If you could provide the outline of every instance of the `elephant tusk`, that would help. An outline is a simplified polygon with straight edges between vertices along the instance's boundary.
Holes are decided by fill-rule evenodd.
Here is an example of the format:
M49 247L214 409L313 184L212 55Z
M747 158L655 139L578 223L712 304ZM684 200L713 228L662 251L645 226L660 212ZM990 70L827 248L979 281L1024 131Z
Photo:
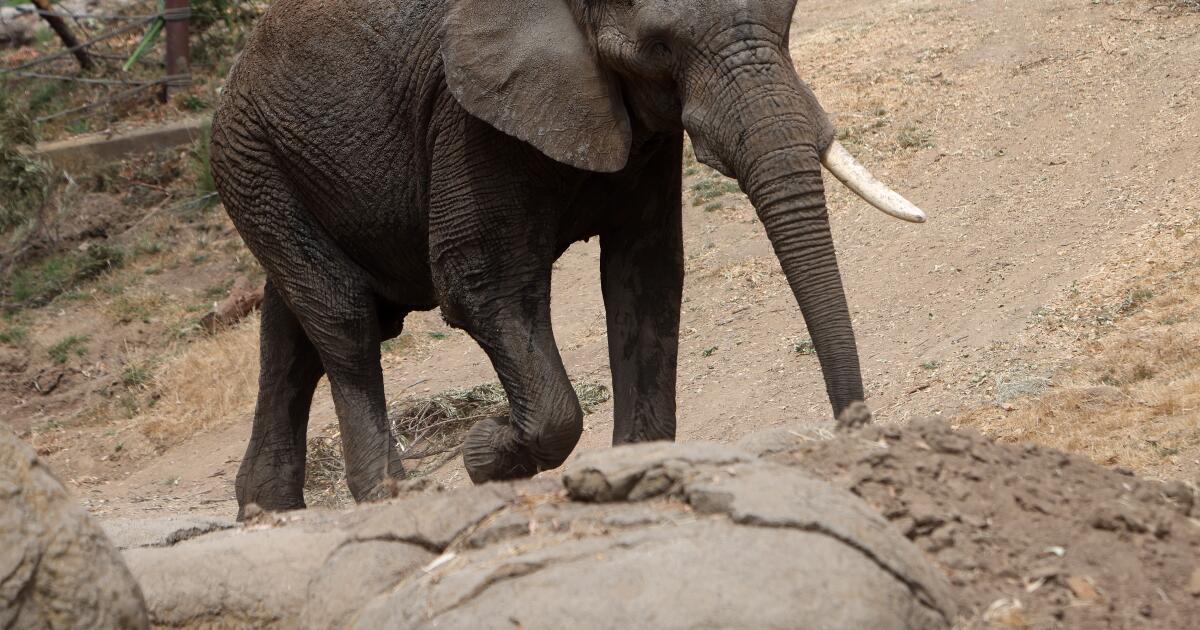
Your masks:
M902 196L878 180L843 147L836 139L821 156L822 164L838 179L852 191L870 204L888 215L910 222L923 223L928 219L925 213Z

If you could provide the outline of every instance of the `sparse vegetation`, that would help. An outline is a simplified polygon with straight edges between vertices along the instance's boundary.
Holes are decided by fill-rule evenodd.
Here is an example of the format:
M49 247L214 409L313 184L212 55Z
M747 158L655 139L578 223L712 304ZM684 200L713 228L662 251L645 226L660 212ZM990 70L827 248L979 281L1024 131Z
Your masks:
M509 412L507 396L499 382L469 388L450 390L428 398L402 401L391 406L390 417L394 434L405 459L422 459L446 453L457 452L467 429L476 421L485 417L506 416ZM595 407L607 401L611 395L606 387L592 383L574 383L576 395L585 414L591 413Z
M195 183L195 191L197 195L209 195L216 192L216 187L211 168L210 148L211 134L211 120L201 126L200 135L190 153L192 170ZM206 206L216 205L217 201L215 197L208 199Z
M58 364L65 364L72 355L79 357L85 356L87 352L86 342L89 340L89 336L77 335L71 335L61 340L48 348L47 352L53 361Z
M711 200L726 195L740 192L740 189L736 181L724 178L713 177L713 178L704 179L692 185L691 190L693 194L693 206L703 206Z
M50 197L54 178L49 167L25 154L22 149L35 145L36 134L28 113L12 105L8 96L0 93L0 235L29 222L41 209Z
M100 244L93 244L82 251L72 250L52 255L37 261L24 265L12 272L11 276L0 280L0 294L5 300L5 307L9 310L24 307L43 305L81 283L94 278L111 269L120 267L124 261L124 252L121 248Z
M1006 440L1037 442L1068 451L1084 453L1101 464L1129 467L1143 472L1167 474L1178 466L1181 453L1195 453L1200 447L1200 427L1194 422L1200 405L1200 324L1192 316L1200 307L1200 267L1185 263L1134 279L1134 286L1123 291L1116 315L1109 311L1107 320L1081 318L1078 325L1098 325L1096 338L1085 346L1082 358L1050 380L1040 379L1037 387L1022 388L1023 379L997 379L996 398L1007 406L978 408L958 420Z
M429 397L404 399L390 406L389 416L397 443L405 460L419 460L416 468L408 470L410 477L420 476L437 467L459 452L467 431L477 421L488 417L507 416L510 410L505 392L500 384L496 382L473 387L446 391ZM313 436L308 441L308 455L306 467L306 496L308 504L337 507L349 504L351 499L345 484L345 471L339 436L335 430L330 436ZM589 414L610 398L609 390L600 384L581 382L573 385L584 414Z
M930 148L933 146L931 140L932 134L926 130L920 129L912 125L908 125L901 129L897 136L897 142L900 147L904 149L925 148Z
M16 325L6 325L0 328L0 344L11 345L18 345L24 342L28 334L27 329L22 326Z
M135 364L131 365L127 365L122 371L120 379L122 384L128 388L138 387L147 385L151 381L153 374L151 366L147 364Z
M811 355L816 353L815 345L811 339L807 338L802 338L795 341L792 346L793 351L802 355Z

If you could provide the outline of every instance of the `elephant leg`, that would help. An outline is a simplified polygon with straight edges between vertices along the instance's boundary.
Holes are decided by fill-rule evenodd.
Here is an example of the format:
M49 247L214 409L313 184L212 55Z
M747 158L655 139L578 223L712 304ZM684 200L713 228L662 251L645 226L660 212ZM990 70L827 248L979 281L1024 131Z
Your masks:
M267 282L261 310L259 391L250 440L236 479L236 492L241 520L245 506L252 503L271 511L305 508L303 492L305 478L306 434L313 393L324 370L316 350L304 332L299 321L284 302L272 282Z
M676 379L681 298L684 275L683 247L681 225L681 142L668 145L656 156L630 209L632 218L601 234L601 274L607 320L608 342L614 401L614 445L657 440L674 440L676 431Z
M403 467L387 419L380 355L381 331L377 301L364 271L346 256L295 197L288 179L270 164L269 152L256 155L260 169L252 173L235 173L223 180L222 194L240 234L266 270L274 288L296 318L317 353L329 379L338 419L350 491L357 501L370 500L384 494L383 482L390 477L403 477Z
M475 311L465 315L464 327L487 353L507 394L511 409L509 418L492 418L479 421L470 430L464 444L464 463L470 477L474 483L527 477L562 464L578 442L582 431L582 411L565 369L551 329L549 305L549 278L528 289L527 297L504 301L489 312Z
M387 416L380 356L382 336L375 298L365 282L356 282L356 275L327 272L318 279L311 276L305 278L304 288L292 294L293 303L303 304L295 310L319 353L329 379L341 436L348 486L355 500L360 502L381 498L386 495L385 480L404 477L404 471Z

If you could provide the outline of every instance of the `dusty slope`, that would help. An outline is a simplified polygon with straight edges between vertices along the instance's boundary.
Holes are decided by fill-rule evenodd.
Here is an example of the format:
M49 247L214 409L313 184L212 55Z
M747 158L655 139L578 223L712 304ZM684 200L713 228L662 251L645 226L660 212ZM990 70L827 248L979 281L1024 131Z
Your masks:
M872 406L884 422L900 422L920 413L948 414L994 398L994 386L1046 375L1077 348L1072 337L1030 328L1033 313L1126 270L1104 266L1119 254L1138 249L1143 226L1172 223L1197 208L1197 182L1185 176L1200 157L1200 35L1200 15L1155 11L1141 3L1094 4L1086 0L1009 1L800 1L792 49L801 75L810 81L851 147L882 176L932 212L932 222L919 228L889 220L835 186L830 187L834 228L856 324ZM691 206L685 215L689 274L685 296L679 399L680 438L731 441L757 428L824 417L828 409L815 358L795 351L794 342L807 335L750 206L731 194L716 211ZM248 432L248 403L243 414L137 468L100 469L102 482L80 490L94 511L128 513L170 506L230 512L231 480ZM576 246L561 259L555 279L554 314L558 339L572 377L608 379L602 307L598 287L598 248L595 242ZM435 313L411 317L412 343L387 357L386 379L392 397L464 386L494 379L482 352L460 332L435 340L425 333L445 330ZM582 449L600 448L610 440L610 406L587 418ZM86 456L65 452L51 459L71 477L99 470ZM334 418L327 395L319 391L311 427L318 431ZM454 484L465 479L455 466L442 476ZM712 177L700 168L688 184ZM254 379L245 371L228 378Z

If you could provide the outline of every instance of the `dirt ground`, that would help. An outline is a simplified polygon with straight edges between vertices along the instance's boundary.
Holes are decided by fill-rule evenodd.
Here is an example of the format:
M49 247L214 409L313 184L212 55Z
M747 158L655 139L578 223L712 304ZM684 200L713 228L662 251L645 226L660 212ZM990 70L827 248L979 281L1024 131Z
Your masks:
M1101 467L1083 458L1030 444L1004 445L983 438L973 431L954 430L941 421L917 420L904 427L871 427L862 432L825 439L799 439L800 433L783 431L782 443L770 447L765 458L809 471L860 496L926 553L948 578L960 605L957 628L1007 627L1034 628L1189 628L1200 611L1200 574L1200 531L1195 493L1181 482L1158 483Z
M1192 174L1200 152L1200 13L1162 3L1053 0L1014 3L1001 0L800 0L793 30L793 57L839 128L842 141L881 177L930 212L930 222L916 227L884 217L829 179L830 209L872 409L882 423L902 423L931 414L1013 439L1054 437L1013 430L1006 417L1034 405L1023 398L1056 388L1064 372L1097 353L1111 332L1145 319L1144 304L1124 311L1129 289L1148 278L1177 281L1200 233L1200 184ZM28 391L28 365L7 386L5 420L23 430L94 514L132 516L170 511L233 514L233 478L246 442L257 374L256 322L175 347L152 366L156 404L137 397L127 413L88 414L115 397L82 385L74 403ZM731 441L758 429L794 423L821 425L830 413L815 356L806 352L804 324L752 209L740 193L725 193L719 174L689 163L685 220L687 266L679 377L679 439ZM483 352L465 335L444 326L436 312L410 316L404 337L387 347L384 360L389 399L396 400L490 382L495 378ZM177 301L176 313L190 313L239 275L250 274L226 221L213 214L203 231L131 266L147 278L136 290ZM554 328L572 379L604 383L609 379L596 241L572 247L557 264L553 298ZM120 380L122 343L142 338L129 326L97 318L112 301L101 294L88 308L46 307L31 315L30 336L45 346L75 327L105 347L67 361L71 379L83 383ZM1111 439L1124 441L1096 459L1162 478L1200 480L1200 409L1186 402L1174 409L1170 448L1146 444L1136 426ZM580 451L605 447L611 438L611 402L587 416ZM314 403L309 435L330 435L335 429L332 404L323 385ZM469 483L456 459L435 473L448 486ZM177 273L145 274L166 257L178 258ZM1195 325L1162 332L1197 339Z

